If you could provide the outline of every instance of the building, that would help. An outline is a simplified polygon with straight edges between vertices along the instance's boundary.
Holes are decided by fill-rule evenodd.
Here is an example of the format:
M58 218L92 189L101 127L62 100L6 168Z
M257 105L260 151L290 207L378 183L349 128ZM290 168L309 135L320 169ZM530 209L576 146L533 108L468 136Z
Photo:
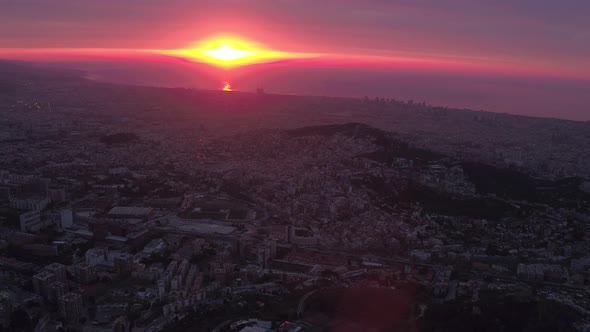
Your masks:
M119 219L132 222L142 221L146 221L150 219L153 215L154 211L152 208L146 207L121 207L117 206L112 208L107 214L108 217L114 219Z
M127 245L136 250L144 246L147 241L149 237L150 232L148 228L143 226L139 226L129 230L125 235L127 239Z
M132 276L139 279L150 281L157 281L162 275L164 271L162 267L158 266L155 265L155 264L148 268L146 268L143 264L139 264L134 267L134 271L132 272Z
M82 297L80 294L70 292L63 295L58 301L60 314L66 321L71 322L76 322L84 316L84 307Z
M115 267L119 275L126 275L130 274L133 270L133 266L134 262L133 259L133 255L126 253L122 253L117 256L115 256L114 261Z
M269 247L270 251L270 257L272 258L276 257L277 253L277 240L273 238L266 240L266 245Z
M177 275L173 277L172 278L170 282L170 289L173 290L178 290L181 284L181 280L180 276Z
M314 232L311 229L298 227L293 227L289 226L289 239L288 237L289 242L297 245L308 246L314 246L318 244L318 239Z
M85 285L90 284L94 282L96 278L96 275L95 266L83 262L81 263L80 263L75 266L76 276L77 281L81 284Z
M34 288L36 293L41 296L45 299L49 299L51 296L50 289L50 285L57 281L56 276L52 273L48 271L43 271L33 276L33 282Z
M269 248L265 246L261 246L256 248L255 252L257 260L257 262L259 265L264 267L268 265L270 262L271 257L270 256L270 248Z
M177 270L177 275L179 278L180 284L183 284L187 273L188 273L189 265L189 264L188 260L184 259L179 266Z
M150 256L153 254L162 254L166 251L167 247L167 245L163 239L161 238L157 238L159 239L154 239L152 240L143 248L142 253L143 255Z
M164 301L167 294L166 284L166 280L163 278L162 278L157 281L158 293L159 299L162 301Z
M122 175L129 174L130 172L128 168L124 167L116 167L114 168L110 168L109 170L109 174L112 175Z
M104 249L94 248L90 248L85 254L85 259L87 264L92 265L98 265L103 266L109 268L115 268L115 258L119 256L121 253L120 251Z
M60 203L65 202L67 198L66 194L65 189L61 188L53 188L48 190L48 195L51 201L52 202L56 203Z
M59 221L58 228L62 230L72 226L73 224L73 213L72 209L65 209L60 211L60 217Z
M261 267L253 264L250 264L240 270L240 278L243 282L247 283L248 282L253 282L257 280L263 275L263 271Z
M195 277L197 274L198 268L196 265L192 264L191 264L185 281L186 289L190 291L190 290L192 287Z
M40 211L44 209L49 205L50 201L49 197L45 197L29 196L31 197L18 198L14 198L14 197L10 199L10 207L15 209L28 210L35 210Z
M170 279L176 272L178 266L178 262L173 260L168 265L165 271L165 275L166 274L170 276Z
M236 227L210 223L196 223L192 221L188 221L177 218L168 218L169 225L165 227L155 227L154 229L161 232L170 233L174 233L184 235L195 235L203 238L210 239L228 241L235 241Z
M37 210L33 210L24 213L19 216L20 226L20 230L23 232L33 233L37 233L45 226L41 219L40 212Z
M49 293L50 297L49 297L52 302L57 303L60 298L67 293L68 289L68 287L66 283L58 281L56 281L49 286Z
M569 279L569 275L567 270L563 269L560 265L554 264L518 264L517 269L517 276L524 279L534 281L556 281L561 282Z
M62 264L58 263L53 263L46 266L45 265L45 270L46 270L54 274L56 278L56 281L60 281L62 282L66 281L67 277L67 273L66 266Z

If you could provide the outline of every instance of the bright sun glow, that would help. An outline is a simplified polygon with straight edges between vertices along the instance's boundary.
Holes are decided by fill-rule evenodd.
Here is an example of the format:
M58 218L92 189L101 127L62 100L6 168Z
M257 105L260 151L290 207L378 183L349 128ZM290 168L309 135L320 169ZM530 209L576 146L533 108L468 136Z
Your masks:
M186 49L158 51L161 53L181 57L192 61L205 63L224 68L230 68L245 65L270 62L288 59L307 58L314 57L314 54L288 52L274 51L268 49L261 45L235 37L220 37L202 41L197 43Z
M224 82L224 85L222 89L224 91L232 91L231 84L228 82Z
M216 59L220 61L227 62L235 61L247 57L252 56L256 54L256 52L240 50L233 48L230 44L225 44L216 49L208 50L204 50L203 52L210 57Z

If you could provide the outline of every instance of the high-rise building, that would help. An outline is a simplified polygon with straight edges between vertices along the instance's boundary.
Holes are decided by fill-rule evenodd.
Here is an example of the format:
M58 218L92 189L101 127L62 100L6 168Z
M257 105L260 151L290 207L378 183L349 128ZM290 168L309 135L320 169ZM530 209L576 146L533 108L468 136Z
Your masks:
M55 303L57 303L60 298L67 293L68 289L68 287L66 283L58 281L56 281L49 286L50 300Z
M181 282L186 275L188 271L190 265L188 260L186 259L184 259L179 266L177 270L177 276L178 274L181 278Z
M75 268L77 281L81 284L89 284L95 281L96 274L95 271L95 266L84 262L77 264Z
M191 263L190 268L185 280L186 289L190 291L194 279L197 273L198 269L198 268L196 265L192 264Z
M50 290L50 285L56 281L56 276L52 273L48 271L43 271L33 276L33 283L36 293L41 296L45 299L49 299L51 297Z
M63 230L64 229L69 227L73 225L73 213L72 209L64 209L60 211L60 216L58 228Z
M44 227L44 223L42 222L39 210L33 210L24 213L19 216L20 228L22 232L37 233Z
M267 240L267 244L270 250L270 257L272 258L276 257L277 249L277 240L273 238Z
M67 275L66 266L62 264L56 262L45 266L45 270L49 271L55 275L57 281L66 281L67 277Z
M82 296L79 294L70 292L65 294L60 298L58 302L61 316L70 322L74 322L80 319L84 314L84 308Z
M166 280L163 278L162 278L157 281L158 291L158 295L161 301L163 301L165 298L167 294L166 287Z
M133 270L133 255L126 253L121 253L120 255L116 256L114 260L115 266L117 270L117 273L121 275L126 275L130 274Z
M173 277L172 278L170 284L170 289L173 290L178 290L181 283L180 281L180 277L177 275Z
M178 262L176 261L171 261L168 265L166 269L165 273L167 273L171 275L174 275L176 272L178 266Z

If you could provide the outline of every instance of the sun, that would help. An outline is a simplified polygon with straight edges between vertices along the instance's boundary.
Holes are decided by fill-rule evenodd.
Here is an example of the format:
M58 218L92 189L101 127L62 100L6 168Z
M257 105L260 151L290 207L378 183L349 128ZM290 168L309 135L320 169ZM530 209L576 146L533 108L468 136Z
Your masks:
M223 36L219 36L213 38L200 41L184 49L168 50L159 50L158 53L180 57L191 61L205 63L210 65L227 69L245 65L264 63L288 59L294 59L314 57L314 54L290 52L286 52L271 50L260 44L237 37Z
M256 52L237 49L235 49L232 45L228 44L224 44L219 47L215 49L208 50L204 50L203 53L210 57L219 61L226 62L230 62L235 61L256 55Z

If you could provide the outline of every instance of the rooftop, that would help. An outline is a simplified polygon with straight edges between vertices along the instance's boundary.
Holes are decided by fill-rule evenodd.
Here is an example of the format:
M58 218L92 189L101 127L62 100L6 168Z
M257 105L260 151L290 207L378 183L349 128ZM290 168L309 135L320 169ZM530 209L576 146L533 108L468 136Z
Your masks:
M212 224L190 223L186 223L188 224L179 225L178 228L185 231L193 232L197 232L203 234L215 234L228 235L234 232L236 228L235 227Z
M118 207L113 207L108 213L108 215L118 215L139 216L146 216L150 214L153 210L152 208L146 207L128 207L116 206Z
M54 276L54 274L48 271L42 271L34 276L34 278L43 280L44 279L50 278Z
M52 270L56 270L61 269L65 267L64 265L56 262L50 264L46 266L45 265L45 269Z
M63 301L74 301L81 298L81 295L76 293L70 292L65 294L61 297L62 302Z

